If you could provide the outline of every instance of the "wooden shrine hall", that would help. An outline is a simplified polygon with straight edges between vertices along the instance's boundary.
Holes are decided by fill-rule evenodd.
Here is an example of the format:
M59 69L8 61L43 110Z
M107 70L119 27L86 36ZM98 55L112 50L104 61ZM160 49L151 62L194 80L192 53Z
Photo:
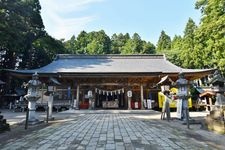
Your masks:
M176 81L180 72L184 73L186 79L190 81L204 77L214 72L214 69L186 69L178 67L167 60L164 55L82 55L60 54L56 56L54 61L43 67L31 70L9 70L10 75L19 78L25 79L28 81L36 71L39 75L39 79L45 84L50 78L54 78L62 84L57 87L57 91L55 92L54 99L63 100L71 100L73 106L77 108L86 108L90 101L90 93L91 95L91 100L96 109L105 109L109 108L120 109L129 109L134 107L132 102L138 102L136 108L143 109L144 107L144 101L148 99L157 100L157 92L161 90L156 85L160 80L163 77L167 75L174 81ZM131 104L128 105L128 91L132 91Z

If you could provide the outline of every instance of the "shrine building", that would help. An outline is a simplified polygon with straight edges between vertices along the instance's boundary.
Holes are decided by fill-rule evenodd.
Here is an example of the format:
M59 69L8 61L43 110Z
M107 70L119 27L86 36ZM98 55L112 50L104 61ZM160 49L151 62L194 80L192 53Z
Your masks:
M57 86L54 96L54 100L70 101L73 106L79 108L85 108L91 98L96 109L106 109L110 108L117 109L125 109L136 108L143 109L145 100L150 99L155 101L157 106L157 94L161 89L155 85L160 81L160 79L167 75L174 81L176 81L180 72L184 73L186 79L190 81L201 78L213 73L215 69L184 69L173 64L166 59L164 55L82 55L62 54L58 54L53 62L41 68L30 70L10 70L10 75L27 80L31 79L32 74L37 72L42 83L48 84L50 78L62 84ZM128 94L131 94L131 104L128 106ZM134 106L135 101L138 106ZM131 90L131 93L127 92Z

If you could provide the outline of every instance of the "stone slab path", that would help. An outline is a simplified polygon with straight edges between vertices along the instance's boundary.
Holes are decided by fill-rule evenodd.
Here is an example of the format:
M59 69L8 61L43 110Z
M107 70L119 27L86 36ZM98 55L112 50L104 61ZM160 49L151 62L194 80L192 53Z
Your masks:
M1 150L27 149L32 150L72 150L76 149L81 150L81 149L98 150L114 150L112 149L121 150L170 150L177 149L175 150L185 149L189 150L210 149L215 149L212 145L208 145L203 142L187 136L184 131L177 129L176 127L170 126L166 123L166 124L159 120L153 120L155 119L148 120L141 118L135 117L135 114L84 114L73 118L72 120L65 122L54 124L42 129L33 132L19 139L12 139L8 141L1 141L0 146Z

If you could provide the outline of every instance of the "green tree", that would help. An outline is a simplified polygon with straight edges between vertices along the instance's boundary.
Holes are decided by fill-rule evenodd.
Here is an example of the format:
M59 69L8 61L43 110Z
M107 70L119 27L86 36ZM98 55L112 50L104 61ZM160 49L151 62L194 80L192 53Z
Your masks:
M120 34L116 35L118 34L113 34L111 38L111 53L114 54L120 54L122 50L122 48L127 42L130 38L130 36L127 32L124 36L121 32Z
M81 31L77 38L76 49L75 47L76 51L75 54L86 54L87 52L87 48L86 48L89 42L88 41L88 36L87 32L83 31Z
M173 39L172 38L171 46L171 50L181 50L182 48L183 39L182 38L180 35L175 35Z
M186 68L194 68L194 64L195 60L193 55L194 47L195 43L194 42L195 32L197 28L197 26L196 26L194 21L190 18L189 19L186 25L184 32L183 40L181 49L182 49L181 53L180 58L182 62L182 66Z
M126 42L124 46L122 46L121 51L122 54L139 54L143 52L143 42L140 36L136 33L134 33L132 37L132 39L130 39Z
M48 64L55 58L56 54L69 53L71 52L67 51L62 42L63 41L56 40L50 36L46 34L46 35L38 39L32 43L32 46L34 51L32 59L32 69L34 68L38 68L44 66Z
M196 8L201 10L202 14L202 16L199 28L196 30L195 37L195 42L194 53L197 59L196 63L195 61L195 66L199 68L212 67L216 67L223 71L225 74L225 19L225 10L224 12L225 5L225 1L223 0L198 0L196 3Z
M134 44L133 43L134 47L134 49L133 47L134 51L133 49L134 53L139 54L137 53L141 53L143 44L143 42L140 36L136 33L134 33L132 37L132 40Z
M98 46L95 48L99 47L98 48L102 47L102 50L98 49L94 50L96 51L96 54L101 54L98 52L102 52L102 54L109 54L111 50L111 41L109 37L104 31L105 30L101 30L97 32L92 32L88 33L88 40L89 44L92 43L92 45ZM88 50L89 55L91 52L93 55L93 50L89 52Z
M121 54L135 54L135 48L136 46L132 39L129 39L125 44L125 45L121 47Z
M13 0L9 1L5 0L1 0L0 3L0 18L1 22L0 23L0 41L1 61L1 68L6 68L13 69L15 68L17 56L23 46L23 40L25 37L24 33L26 30L23 19L22 13L20 9L22 8L21 3L21 1Z
M77 45L77 41L74 35L70 38L71 39L65 42L64 43L65 48L67 49L68 53L73 54L77 54L77 49L78 51Z
M171 45L171 50L169 51L164 51L164 52L166 55L168 60L172 62L174 64L180 66L182 66L182 62L180 58L181 56L182 48L183 40L181 36L177 35L176 34L172 40Z
M39 38L45 35L47 33L44 31L44 27L40 13L41 7L39 1L40 0L25 0L27 1L21 0L23 8L21 11L22 11L23 19L24 17L23 21L26 28L24 43L24 47L21 52L21 56L22 61L20 65L21 68L26 68L28 69L36 67L31 64L33 64L33 60L35 60L35 50L33 47L33 42Z
M170 36L165 33L166 32L162 30L158 41L157 44L157 52L159 52L163 50L170 50L171 48L171 40Z
M94 39L94 40L91 41L87 46L88 55L89 54L105 54L104 47L105 46L98 41Z
M111 53L111 41L108 35L102 30L96 32L95 31L88 33L84 31L81 31L76 40L75 36L72 36L71 39L65 42L64 43L64 44L66 48L70 53L79 54L107 54Z
M7 1L9 0L1 0L0 11L0 20L1 18L0 27L0 48L2 60L1 65L2 68L7 68L14 69L18 64L18 60L22 60L20 64L21 68L29 68L33 66L30 65L33 56L33 52L32 43L37 39L45 34L44 30L44 26L40 14L40 10L41 8L38 0L13 0Z
M150 42L143 41L142 48L141 52L139 53L144 54L155 54L156 52L154 44L153 44Z

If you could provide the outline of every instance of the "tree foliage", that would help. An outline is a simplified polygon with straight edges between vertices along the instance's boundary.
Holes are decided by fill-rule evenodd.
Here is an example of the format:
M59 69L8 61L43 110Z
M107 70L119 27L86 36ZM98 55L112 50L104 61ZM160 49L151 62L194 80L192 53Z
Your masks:
M189 19L184 30L184 34L182 42L180 58L182 63L182 66L185 68L194 68L194 64L195 60L193 55L194 53L193 54L194 50L194 48L195 42L194 44L195 31L197 28L197 26L196 26L194 21L190 18Z
M39 0L0 0L0 18L1 22L0 23L0 55L1 59L0 62L1 68L15 69L16 68L28 68L28 69L37 67L45 65L46 63L43 64L37 60L39 60L38 55L42 53L43 49L42 49L40 44L36 50L38 41L42 40L48 37L50 39L47 33L45 32L44 27L40 13L41 8ZM42 55L45 56L41 58L46 59L48 60L50 55ZM55 44L52 43L56 42L52 37L53 42L49 43L54 45L49 46L51 49ZM46 52L51 51L49 48Z
M157 44L157 52L159 52L163 50L170 50L171 48L171 40L170 36L165 33L166 32L162 30L158 41Z
M175 35L171 42L171 50L181 50L182 48L183 38L179 35Z
M56 54L65 53L69 52L65 49L65 48L61 41L57 40L56 40L50 36L46 34L46 35L36 40L32 43L32 47L34 50L33 56L34 55L32 62L31 60L31 62L33 67L31 68L38 68L48 64L55 58Z
M194 22L191 18L188 21L186 26L184 30L184 36L180 38L180 37L175 36L172 42L171 49L174 49L171 51L167 51L167 55L170 57L170 61L181 66L185 68L217 68L221 70L225 74L225 0L197 0L195 7L201 11L202 17L198 26Z
M202 16L200 24L195 34L195 45L194 50L196 55L197 54L195 58L198 59L195 63L195 67L201 68L212 67L217 67L224 72L225 72L225 1L223 0L198 0L196 3L196 8L201 10L202 14Z
M111 53L114 54L120 54L122 50L122 47L125 46L125 45L128 41L130 38L130 36L127 32L124 36L121 32L120 34L116 35L118 34L113 34L111 38Z
M65 46L70 53L79 54L151 54L155 53L155 46L151 42L147 42L141 39L141 37L136 33L133 34L132 39L128 33L124 34L120 33L121 34L113 34L111 38L102 30L99 30L101 31L88 33L84 31L82 31L76 39L74 35L70 40L69 40L65 42L64 43Z

